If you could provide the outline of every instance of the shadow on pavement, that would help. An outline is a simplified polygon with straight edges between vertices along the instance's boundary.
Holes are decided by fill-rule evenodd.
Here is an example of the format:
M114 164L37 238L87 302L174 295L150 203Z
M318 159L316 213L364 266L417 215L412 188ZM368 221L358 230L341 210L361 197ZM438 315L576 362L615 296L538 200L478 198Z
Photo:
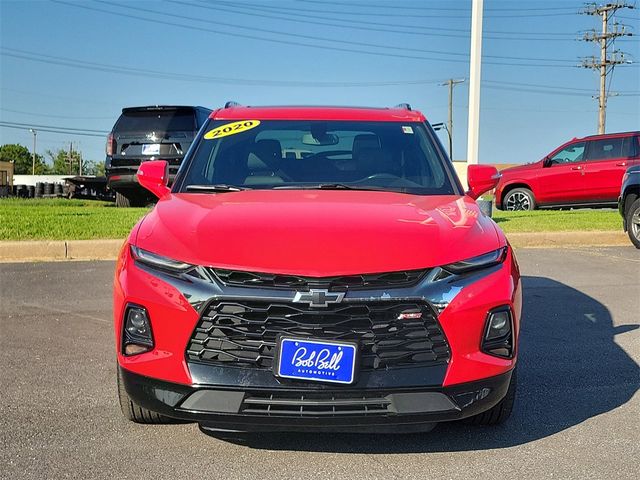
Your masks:
M518 396L512 417L504 425L496 427L474 427L458 423L444 423L430 433L401 435L339 434L248 434L224 440L258 449L355 453L403 453L478 450L516 446L555 434L622 405L630 399L640 386L640 368L615 341L616 336L639 328L639 324L614 327L610 313L606 307L593 298L571 287L547 278L523 277L525 297L520 339Z

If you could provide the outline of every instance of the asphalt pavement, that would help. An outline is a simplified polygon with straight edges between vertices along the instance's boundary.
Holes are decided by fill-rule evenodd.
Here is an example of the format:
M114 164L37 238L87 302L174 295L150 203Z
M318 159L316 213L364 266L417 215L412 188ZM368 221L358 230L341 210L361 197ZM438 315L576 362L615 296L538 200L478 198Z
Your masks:
M605 248L522 249L517 252L524 278L525 295L519 366L519 392L513 416L505 425L489 428L445 423L426 435L382 435L276 434L223 439L203 434L195 424L148 426L129 423L121 416L116 398L114 344L111 320L111 280L114 262L77 262L0 264L0 478L14 479L101 478L107 479L290 478L330 479L401 478L556 478L571 479L638 478L640 453L640 252L630 246Z

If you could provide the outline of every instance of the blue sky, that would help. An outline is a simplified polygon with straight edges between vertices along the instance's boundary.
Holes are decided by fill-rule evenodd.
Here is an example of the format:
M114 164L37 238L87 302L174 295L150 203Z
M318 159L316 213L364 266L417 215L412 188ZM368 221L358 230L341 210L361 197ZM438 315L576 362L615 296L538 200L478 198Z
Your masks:
M20 1L0 0L0 121L15 124L52 126L66 133L38 132L38 153L65 147L72 141L86 159L103 161L105 137L101 132L110 130L122 107L151 104L196 104L214 108L231 99L250 105L311 104L391 106L404 101L423 112L432 123L447 121L447 88L439 84L450 78L468 78L468 64L471 0L368 0L274 0L76 1L72 0ZM582 57L600 54L593 43L577 41L581 33L600 26L599 17L577 14L584 4L576 1L529 1L485 0L481 110L480 163L520 163L538 160L556 146L573 137L597 133L597 73L576 66ZM616 68L610 90L621 95L609 98L607 132L640 129L640 69L638 64ZM465 158L468 83L456 86L454 98L454 158ZM27 126L19 128L0 127L0 143L20 143L31 148L32 138ZM615 44L632 59L640 62L640 37L630 37ZM640 10L618 11L619 21L640 35ZM74 135L70 129L79 129L91 135Z

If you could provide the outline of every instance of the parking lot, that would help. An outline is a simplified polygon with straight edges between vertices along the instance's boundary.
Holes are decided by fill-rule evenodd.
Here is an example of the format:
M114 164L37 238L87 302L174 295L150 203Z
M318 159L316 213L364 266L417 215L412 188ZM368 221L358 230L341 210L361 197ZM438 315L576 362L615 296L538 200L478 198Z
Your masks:
M525 249L518 251L525 291L519 370L519 394L513 417L503 427L481 428L457 424L441 425L426 435L267 435L222 439L203 434L194 424L145 426L127 423L120 413L116 398L114 345L111 321L111 282L113 262L24 263L0 265L0 362L3 397L0 407L0 478L305 478L511 478L634 478L638 471L640 414L640 370L640 256L633 246L609 248Z

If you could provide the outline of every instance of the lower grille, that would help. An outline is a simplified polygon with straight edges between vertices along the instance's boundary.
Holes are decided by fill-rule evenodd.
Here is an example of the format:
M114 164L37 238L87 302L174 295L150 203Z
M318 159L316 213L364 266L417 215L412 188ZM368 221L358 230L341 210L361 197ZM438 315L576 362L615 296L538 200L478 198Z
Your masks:
M219 301L211 304L207 307L191 337L186 353L188 360L226 366L240 366L267 369L272 367L278 335L306 338L351 341L358 342L360 349L360 369L366 371L406 366L427 366L448 363L450 356L449 346L433 312L427 304L416 302L397 303L389 302L343 303L329 306L321 309L294 303L274 303L259 301ZM420 318L399 319L400 313L421 313Z
M292 416L303 417L363 415L385 415L390 413L391 400L385 397L375 396L360 396L356 397L342 396L330 396L319 394L292 395L256 394L250 394L243 401L241 413L258 415L275 416Z

